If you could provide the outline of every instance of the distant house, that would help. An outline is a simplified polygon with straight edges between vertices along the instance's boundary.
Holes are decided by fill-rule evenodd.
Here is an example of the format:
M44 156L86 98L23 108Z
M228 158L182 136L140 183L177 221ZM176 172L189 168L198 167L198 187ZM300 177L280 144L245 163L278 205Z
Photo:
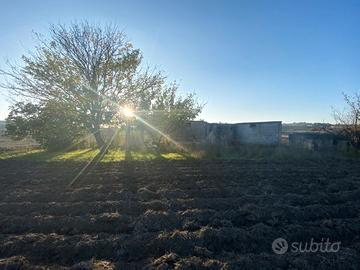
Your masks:
M261 122L252 122L231 124L223 123L208 123L204 121L190 121L180 135L179 140L190 143L194 143L216 145L236 145L247 144L270 145L275 145L280 143L281 137L282 123L281 121Z

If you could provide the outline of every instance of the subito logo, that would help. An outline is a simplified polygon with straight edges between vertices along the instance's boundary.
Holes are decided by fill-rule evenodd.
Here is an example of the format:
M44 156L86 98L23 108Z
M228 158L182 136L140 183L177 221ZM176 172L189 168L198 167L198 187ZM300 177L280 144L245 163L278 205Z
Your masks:
M280 255L286 253L288 249L288 244L286 240L282 238L276 238L272 243L272 248L273 252Z

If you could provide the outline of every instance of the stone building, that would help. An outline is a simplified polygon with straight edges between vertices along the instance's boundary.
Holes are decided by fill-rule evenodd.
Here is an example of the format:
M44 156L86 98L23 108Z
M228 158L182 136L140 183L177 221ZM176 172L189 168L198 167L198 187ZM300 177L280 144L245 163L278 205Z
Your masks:
M336 135L324 132L294 132L289 134L289 145L292 146L302 147L307 149L316 151L329 150L333 150L348 151L350 146L348 141L344 138L340 136L336 136Z
M270 145L275 145L280 143L281 137L282 121L260 122L254 122L230 124L216 123L208 123L204 121L190 121L179 136L178 140L188 143L218 145L236 145L247 144Z
M214 145L233 146L246 144L261 145L275 145L280 144L281 140L282 125L282 121L260 122L252 122L231 124L223 123L210 123L203 121L189 121L180 131L178 130L173 134L169 134L171 138L180 143L186 145ZM115 133L117 129L109 127L101 129L101 133L105 141L110 141L113 137L112 146L123 146L125 143L125 131L121 128L117 133L117 135L113 138ZM130 144L142 147L150 141L154 139L149 133L145 133L145 137L140 134L139 130L133 129L130 137L131 139ZM84 146L89 147L95 146L96 142L93 136L89 136L84 142ZM150 128L149 132L153 132Z
M289 134L289 145L292 146L296 146L305 148L311 150L318 150L329 149L333 147L333 136L330 134L318 132L295 132Z

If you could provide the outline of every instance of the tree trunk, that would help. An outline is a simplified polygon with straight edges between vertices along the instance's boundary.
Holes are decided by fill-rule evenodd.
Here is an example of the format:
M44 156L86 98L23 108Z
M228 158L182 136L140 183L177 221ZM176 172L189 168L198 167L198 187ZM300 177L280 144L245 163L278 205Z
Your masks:
M100 150L103 150L105 147L105 142L103 138L102 137L101 132L100 134L100 129L96 130L98 131L93 132L93 134L95 138L97 144Z
M130 140L130 125L128 121L126 124L125 142L125 150L128 151L131 143Z
M140 144L141 144L140 146L143 151L145 148L145 137L144 130L145 132L144 127L144 126L142 123L140 126Z

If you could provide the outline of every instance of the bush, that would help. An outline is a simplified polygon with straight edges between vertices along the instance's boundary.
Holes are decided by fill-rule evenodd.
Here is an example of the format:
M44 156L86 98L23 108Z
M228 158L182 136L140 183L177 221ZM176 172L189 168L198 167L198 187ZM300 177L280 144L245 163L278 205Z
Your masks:
M8 117L6 120L6 134L16 140L20 140L26 137L30 136L36 140L40 145L50 150L59 150L70 146L80 138L83 134L84 129L79 123L77 114L66 107L66 105L53 101L38 105L23 102L17 103L12 107Z

